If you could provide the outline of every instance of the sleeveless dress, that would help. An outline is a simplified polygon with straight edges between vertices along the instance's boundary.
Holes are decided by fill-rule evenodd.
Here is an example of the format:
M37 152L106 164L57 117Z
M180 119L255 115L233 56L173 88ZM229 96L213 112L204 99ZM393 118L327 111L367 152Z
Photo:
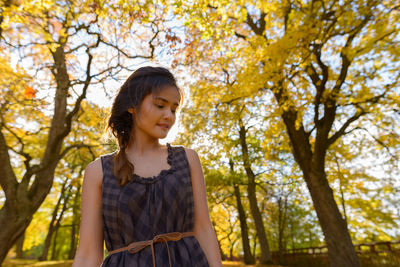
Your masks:
M159 234L174 232L193 232L194 214L192 186L189 165L185 150L182 146L172 146L167 143L169 169L163 170L156 176L146 178L133 174L131 181L121 188L113 174L113 156L116 152L101 156L101 160L103 172L102 191L102 214L105 244L108 251L124 247L133 242L148 240ZM197 239L193 236L188 236L176 241L168 241L168 246L173 267L208 267L209 265L205 255ZM148 267L153 266L152 252L149 246L133 254L128 251L123 251L110 255L104 259L101 267ZM154 243L155 262L157 267L169 267L169 260L166 242Z

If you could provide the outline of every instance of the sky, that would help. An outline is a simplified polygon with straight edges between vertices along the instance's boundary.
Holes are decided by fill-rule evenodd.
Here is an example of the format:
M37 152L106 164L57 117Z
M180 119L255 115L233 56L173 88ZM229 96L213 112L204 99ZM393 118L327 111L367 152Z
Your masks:
M128 72L123 72L118 76L122 79L120 81L110 80L106 80L103 86L97 85L91 86L88 92L87 97L88 100L95 103L100 106L105 107L111 107L113 97L125 79L130 73ZM146 65L161 65L167 67L171 66L172 56L167 53L160 48L157 53L157 61L153 62L146 61L140 60L142 61L131 62L136 68ZM375 168L371 168L372 164L378 162L383 159L377 158L370 158L368 163L368 158L363 158L364 160L362 166L368 167L369 165L368 171L376 177L381 177L384 172L381 165L377 164ZM180 129L179 124L179 117L176 123L171 129L166 139L160 140L163 145L168 142L173 143L173 141ZM51 98L52 96L49 90L45 91L43 90L38 92L38 97L47 97ZM14 55L11 56L11 65L17 65L19 55L18 55L16 50ZM187 98L190 99L190 95L188 89L185 85L186 83L182 81ZM44 75L39 73L38 76L33 76L38 80L46 81L45 77L39 75ZM180 72L177 76L182 77L186 76L189 81L190 79L189 74ZM177 34L184 40L184 32L178 30ZM83 57L80 62L81 66L85 65L85 60ZM182 24L178 21L173 21L178 27ZM27 58L22 64L31 64ZM397 182L400 183L400 177L394 177ZM106 54L107 50L101 51L101 48L98 54L103 52ZM107 95L103 88L103 87L107 89ZM34 70L30 74L35 75Z

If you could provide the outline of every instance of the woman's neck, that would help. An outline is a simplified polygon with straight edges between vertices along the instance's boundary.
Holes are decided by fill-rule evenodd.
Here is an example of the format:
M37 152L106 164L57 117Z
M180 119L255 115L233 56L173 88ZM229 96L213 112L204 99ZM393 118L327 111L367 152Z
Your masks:
M131 154L141 155L146 153L147 152L156 150L160 148L161 144L159 143L159 139L149 138L141 138L137 137L135 138L131 138L132 142L129 142L128 146L126 147L125 151L127 154Z

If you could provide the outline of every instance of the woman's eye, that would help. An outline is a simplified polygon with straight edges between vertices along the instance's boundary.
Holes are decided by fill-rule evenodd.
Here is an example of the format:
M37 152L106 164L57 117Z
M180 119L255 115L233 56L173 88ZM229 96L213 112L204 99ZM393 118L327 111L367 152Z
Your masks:
M161 109L163 108L163 105L158 105L156 104L157 107Z

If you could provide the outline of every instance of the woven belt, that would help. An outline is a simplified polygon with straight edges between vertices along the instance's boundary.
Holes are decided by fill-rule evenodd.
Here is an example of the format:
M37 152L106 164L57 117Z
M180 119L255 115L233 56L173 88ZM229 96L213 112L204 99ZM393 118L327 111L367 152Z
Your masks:
M170 267L172 267L170 253L167 240L168 241L177 241L183 238L184 237L190 236L194 236L194 232L173 232L169 233L166 233L157 235L151 240L149 240L134 242L125 247L120 248L109 252L109 256L110 255L127 250L128 251L133 254L140 251L148 246L151 246L153 263L153 267L156 267L155 263L154 244L155 243L163 242L166 244L168 253Z

